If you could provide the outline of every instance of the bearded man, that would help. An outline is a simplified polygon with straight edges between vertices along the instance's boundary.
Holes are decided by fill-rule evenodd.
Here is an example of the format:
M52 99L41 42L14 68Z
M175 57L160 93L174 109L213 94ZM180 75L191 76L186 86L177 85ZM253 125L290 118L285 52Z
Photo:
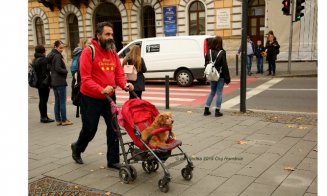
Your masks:
M97 26L94 38L91 40L94 50L94 51L89 47L85 48L82 53L80 59L80 64L81 86L80 90L81 94L81 111L82 127L77 141L71 144L72 156L76 163L83 164L81 153L84 152L88 144L94 137L97 131L100 116L103 116L107 127L106 133L107 141L107 166L110 168L118 169L122 166L119 163L119 141L112 125L112 115L109 102L104 95L107 94L116 102L115 88L118 86L122 89L132 91L134 88L132 84L126 82L123 69L118 56L115 50L113 26L110 22L100 22Z

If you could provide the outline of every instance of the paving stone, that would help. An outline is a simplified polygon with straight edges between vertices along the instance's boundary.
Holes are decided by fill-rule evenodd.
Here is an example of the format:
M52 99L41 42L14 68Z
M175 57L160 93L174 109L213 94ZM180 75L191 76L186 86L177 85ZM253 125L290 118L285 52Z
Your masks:
M275 190L275 186L273 186L262 184L257 183L253 183L244 190L240 195L241 196L270 196L273 191Z
M273 193L272 196L286 195L290 196L294 196L303 195L316 177L318 175L312 171L296 170L289 175Z
M225 196L232 195L238 195L242 193L255 179L256 178L245 176L238 175L234 175L216 189L212 192L211 191L210 196L214 196L218 195L222 196L227 195Z
M229 178L239 171L241 169L245 166L244 165L230 162L226 162L212 172L210 173L213 175L222 177Z
M284 138L272 146L267 152L270 153L275 153L279 155L283 155L299 141L299 139L297 138L286 137Z
M208 195L212 192L220 185L224 183L227 179L227 178L218 177L210 175L209 175L204 178L203 178L198 182L184 191L181 195L182 196L191 196L189 195L195 196L199 196Z
M307 190L306 192L308 193L317 194L318 193L317 188L318 188L317 185L317 177L311 184ZM325 190L326 190L324 186L323 188L320 189ZM319 193L324 194L322 192Z
M297 167L297 169L305 170L307 171L311 171L317 173L318 166L317 163L317 159L305 158Z
M242 175L256 177L260 176L263 172L276 162L280 157L279 155L275 154L274 154L267 153L263 154L256 159L254 160L237 172L237 174Z

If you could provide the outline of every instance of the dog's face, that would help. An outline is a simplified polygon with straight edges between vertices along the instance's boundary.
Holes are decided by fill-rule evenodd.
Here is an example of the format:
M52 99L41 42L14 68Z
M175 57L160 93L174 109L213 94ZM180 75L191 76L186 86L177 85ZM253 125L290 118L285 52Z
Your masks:
M161 113L157 116L155 121L157 122L160 127L168 126L172 126L173 122L174 122L172 113L170 112L163 112L165 113Z

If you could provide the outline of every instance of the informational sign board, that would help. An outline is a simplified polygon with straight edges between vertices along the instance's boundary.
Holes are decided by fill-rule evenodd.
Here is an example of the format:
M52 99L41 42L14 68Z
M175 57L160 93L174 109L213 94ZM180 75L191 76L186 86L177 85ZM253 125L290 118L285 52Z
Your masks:
M165 7L163 8L164 20L164 32L165 36L176 36L177 29L176 14L176 6L168 6L170 7Z
M230 21L231 21L230 14L230 9L226 8L228 9L218 9L217 12L217 27L218 29L231 28Z

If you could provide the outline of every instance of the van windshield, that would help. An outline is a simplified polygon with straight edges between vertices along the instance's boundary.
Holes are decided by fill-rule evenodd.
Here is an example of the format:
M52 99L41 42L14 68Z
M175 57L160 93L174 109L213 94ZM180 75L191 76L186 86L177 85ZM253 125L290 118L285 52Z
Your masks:
M131 44L120 53L119 56L120 59L124 58L130 51L133 46L138 45L141 49L142 42L136 42L132 44Z

